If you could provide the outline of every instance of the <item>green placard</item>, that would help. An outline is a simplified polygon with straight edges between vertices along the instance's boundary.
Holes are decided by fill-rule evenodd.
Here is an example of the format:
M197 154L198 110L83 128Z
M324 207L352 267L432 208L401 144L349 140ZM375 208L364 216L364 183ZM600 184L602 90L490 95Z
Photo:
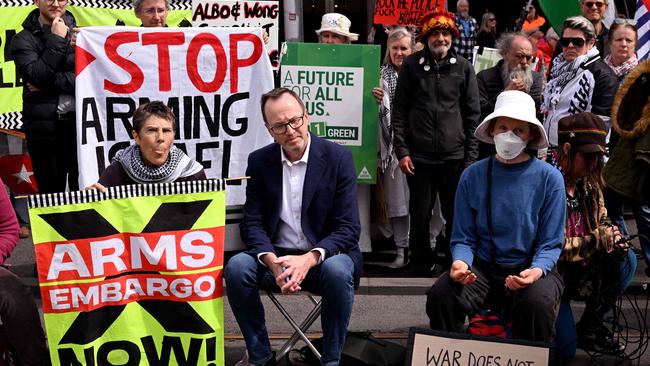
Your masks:
M299 95L305 104L309 117L311 133L345 146L352 152L355 164L358 184L374 184L376 177L378 106L370 90L379 85L380 47L371 45L345 45L286 43L282 48L280 75L280 82L282 86L292 89Z

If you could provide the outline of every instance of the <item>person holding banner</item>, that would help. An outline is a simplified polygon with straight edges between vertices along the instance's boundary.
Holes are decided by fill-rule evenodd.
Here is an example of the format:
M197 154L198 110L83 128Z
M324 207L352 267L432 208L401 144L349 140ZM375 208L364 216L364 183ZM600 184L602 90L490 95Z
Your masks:
M20 365L50 365L49 353L37 308L31 295L30 289L14 274L4 267L5 262L17 244L19 230L19 226L8 196L2 181L0 179L0 322L9 343Z
M259 365L274 365L276 361L269 341L264 318L264 311L259 292L262 289L285 293L294 293L304 289L322 296L322 312L323 346L321 365L338 365L345 342L354 296L362 269L362 258L358 243L361 231L356 196L356 176L351 153L344 147L320 138L308 132L309 117L303 103L297 94L287 88L277 88L263 95L261 100L264 122L275 142L251 153L248 157L246 199L240 233L249 251L231 257L224 271L228 301L245 339L250 364Z
M479 310L490 309L493 313L509 315L512 320L512 338L549 342L553 339L556 310L564 286L556 267L564 239L565 205L565 192L562 174L549 164L536 158L525 149L538 149L549 145L543 126L536 117L534 100L524 92L513 90L501 93L497 99L494 112L486 117L476 129L475 136L483 142L496 144L497 154L474 164L463 172L457 191L451 245L453 260L451 270L442 275L428 291L426 309L432 329L453 332L464 332L464 319Z
M393 142L393 129L390 122L390 113L393 109L393 103L398 76L398 72L405 58L413 52L414 42L413 34L403 27L397 27L392 29L388 35L387 48L381 70L381 88L373 88L373 94L381 105L379 123L379 152L381 175L380 179L383 192L382 198L389 221L389 227L393 234L394 241L397 248L397 254L395 260L386 266L395 269L403 267L408 263L408 237L409 227L408 204L409 196L408 187L404 173L398 169L398 160L395 154Z
M394 129L394 145L400 168L406 174L410 193L409 207L410 215L410 240L411 262L416 276L431 276L434 257L430 247L429 231L433 207L438 193L442 214L447 223L444 240L438 240L436 247L438 254L433 272L438 275L448 268L451 263L448 242L451 235L454 195L462 170L474 162L478 155L478 142L473 134L480 116L480 103L476 77L473 66L465 59L458 56L451 46L453 38L460 35L454 21L454 14L445 11L429 13L422 18L423 28L420 37L426 48L407 57L400 68L393 105L392 122Z
M134 113L132 135L136 143L119 152L112 163L104 170L98 182L86 188L105 190L105 187L133 184L162 183L207 179L202 165L191 158L173 144L175 132L177 128L173 111L161 101L153 101L139 106Z
M66 12L67 0L33 0L38 9L31 11L22 25L23 29L13 39L11 53L18 72L25 82L23 90L23 121L27 144L27 148L31 158L39 193L51 193L64 191L67 185L71 191L78 189L78 170L76 146L75 110L75 56L74 49L71 45L72 29L76 27L74 17Z
M133 6L136 17L140 19L143 27L166 27L167 25L166 20L169 9L169 0L133 0Z
M336 13L327 13L322 16L320 29L316 30L316 32L319 37L319 43L328 44L349 44L358 39L358 34L350 32L351 22L346 16Z

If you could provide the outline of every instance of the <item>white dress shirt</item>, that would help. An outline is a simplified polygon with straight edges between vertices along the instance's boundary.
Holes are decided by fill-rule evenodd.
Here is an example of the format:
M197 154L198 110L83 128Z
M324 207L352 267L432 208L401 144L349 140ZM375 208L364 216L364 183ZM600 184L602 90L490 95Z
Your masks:
M274 239L272 237L273 245L277 247L292 250L299 250L308 251L315 250L320 253L319 263L323 261L325 257L325 250L321 248L316 248L303 233L301 224L302 212L302 200L304 183L308 162L311 143L311 138L310 136L303 156L299 160L292 162L287 158L282 148L280 149L281 153L282 171L282 201L277 233ZM258 258L261 263L261 257L268 252L259 253Z

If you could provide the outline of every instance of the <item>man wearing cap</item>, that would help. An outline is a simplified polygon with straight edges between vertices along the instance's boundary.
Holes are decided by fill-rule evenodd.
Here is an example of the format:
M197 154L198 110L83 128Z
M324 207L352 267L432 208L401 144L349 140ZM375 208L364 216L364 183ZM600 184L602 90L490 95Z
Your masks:
M495 66L477 73L477 77L481 106L481 117L484 118L494 111L495 103L498 95L505 90L519 90L530 94L535 102L536 110L541 104L541 100L543 82L542 75L532 69L530 65L533 55L533 46L526 35L514 33L505 33L497 40L497 47L503 59L498 62ZM494 145L481 143L479 157L482 158L494 154Z
M603 183L602 174L606 142L607 128L601 118L589 111L563 117L558 123L558 134L559 148L551 153L552 161L563 173L566 195L567 216L564 245L557 268L563 276L565 286L558 324L558 338L556 342L563 353L562 358L572 357L575 352L574 338L577 332L577 346L582 349L620 352L620 345L612 338L612 332L603 323L604 316L613 308L616 297L625 290L634 276L637 266L636 255L628 249L628 242L620 241L621 235L618 228L609 221L603 200ZM569 304L572 299L585 299L585 309L582 316L575 328Z
M448 242L451 232L455 192L462 170L476 160L478 155L478 141L472 135L480 117L480 107L476 77L473 67L466 59L459 57L451 47L452 39L459 36L452 13L444 11L429 13L422 18L423 28L420 38L425 47L404 60L400 70L395 95L392 118L394 129L394 143L401 170L406 174L410 192L410 247L415 275L429 275L433 259L429 237L429 223L436 193L440 196L441 209L443 216L447 222L445 238L437 241L436 249L444 258L437 257L440 265L436 269L439 274L442 267L449 267L450 259Z
M358 39L358 34L350 32L351 21L344 15L337 13L327 13L322 16L320 29L316 30L316 32L319 37L319 43L328 44L349 44Z
M563 286L555 265L561 250L564 236L565 204L565 192L561 174L550 165L532 156L525 148L538 149L549 145L543 125L537 120L534 100L522 91L504 91L497 99L494 111L476 128L475 135L479 140L496 145L496 155L475 163L463 172L458 188L451 244L453 261L451 269L440 277L427 293L427 311L432 329L453 332L463 332L465 318L482 308L511 315L513 338L542 341L551 341L554 335L555 309L559 301ZM507 296L511 296L511 302L503 301Z

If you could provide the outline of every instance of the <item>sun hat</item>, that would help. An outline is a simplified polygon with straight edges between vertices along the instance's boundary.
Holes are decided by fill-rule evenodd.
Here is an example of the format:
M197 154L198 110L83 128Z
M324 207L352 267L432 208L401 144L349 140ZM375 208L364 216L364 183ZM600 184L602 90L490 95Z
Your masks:
M537 138L529 142L526 146L532 149L540 149L548 147L548 140L545 129L540 121L536 118L536 110L534 100L527 93L516 90L511 90L500 93L497 98L494 111L486 117L480 125L476 129L474 134L476 138L485 143L494 144L494 140L488 129L490 121L498 117L508 117L529 123L535 126L539 131Z
M606 145L607 128L603 120L595 114L588 112L583 112L574 114L561 118L558 122L558 142L560 146L567 142L578 151L585 153L602 153L606 151L605 147Z
M325 31L329 32L346 37L351 41L357 41L358 37L358 34L349 32L351 21L345 16L341 14L337 13L327 13L322 16L321 24L321 28L315 31L319 35Z
M447 11L435 11L428 13L421 18L420 23L422 28L422 32L420 34L419 39L424 40L428 37L430 33L437 29L445 29L449 30L454 38L458 38L460 34L455 24L455 14Z

